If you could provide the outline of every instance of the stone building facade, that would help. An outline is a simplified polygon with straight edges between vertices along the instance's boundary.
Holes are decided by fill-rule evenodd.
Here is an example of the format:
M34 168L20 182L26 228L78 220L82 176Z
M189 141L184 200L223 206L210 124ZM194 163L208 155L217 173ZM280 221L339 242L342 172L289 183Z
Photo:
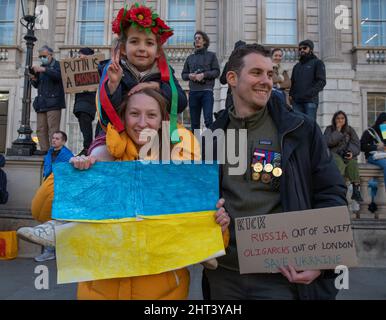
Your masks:
M386 0L371 1L367 0L153 0L144 2L156 9L176 31L175 39L169 43L166 50L179 78L185 58L192 52L193 30L201 29L209 34L211 41L210 50L216 52L221 65L225 64L237 40L243 40L249 43L257 42L272 47L281 47L285 51L284 66L291 71L297 59L297 42L307 38L315 42L315 53L325 62L327 70L327 85L321 94L318 112L318 121L323 130L330 122L333 114L336 110L343 110L348 114L350 123L359 134L373 122L377 113L386 110L386 65L385 61L386 37ZM46 14L45 28L36 30L37 41L34 52L34 59L37 63L37 49L45 44L53 48L57 59L69 57L81 47L87 45L109 56L109 45L112 39L111 22L121 7L135 1L111 0L38 0L38 5L42 5ZM20 0L1 0L0 9L4 16L0 21L0 105L0 152L4 152L16 138L21 116L21 103L25 57L24 29L18 21L21 16ZM82 149L80 133L76 119L72 114L74 95L66 95L67 107L63 112L61 127L69 134L69 146L76 152ZM227 89L217 82L215 89L215 110L223 108ZM36 114L31 110L31 128L36 129ZM182 119L188 123L188 111ZM187 82L180 82L187 89Z

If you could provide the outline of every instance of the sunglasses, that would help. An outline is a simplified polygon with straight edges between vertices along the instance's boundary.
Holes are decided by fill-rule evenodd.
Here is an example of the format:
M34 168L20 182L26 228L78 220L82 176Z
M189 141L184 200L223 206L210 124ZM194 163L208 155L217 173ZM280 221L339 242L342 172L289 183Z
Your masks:
M298 50L301 51L303 50L306 51L308 47L306 46L302 46L301 48L300 46Z
M43 55L40 55L39 58L45 58L49 56L47 55L48 56Z

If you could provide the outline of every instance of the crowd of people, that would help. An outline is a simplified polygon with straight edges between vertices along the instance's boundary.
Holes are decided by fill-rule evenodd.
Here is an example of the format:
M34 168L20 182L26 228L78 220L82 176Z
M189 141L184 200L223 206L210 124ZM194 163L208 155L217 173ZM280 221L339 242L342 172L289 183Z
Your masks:
M84 149L76 157L65 146L68 137L60 129L60 109L65 107L59 64L53 57L53 52L47 45L38 51L42 66L33 66L30 79L39 92L33 106L38 114L38 134L41 151L44 155L44 179L32 202L32 213L35 219L44 223L32 228L26 227L18 230L18 236L45 246L44 253L35 260L43 261L55 258L55 225L63 222L52 220L53 181L52 164L60 162L69 162L78 170L90 170L97 161L128 161L141 160L140 149L145 143L140 136L142 131L150 129L161 134L169 133L170 144L176 145L196 139L190 131L177 124L177 115L189 105L192 131L200 128L202 109L206 128L213 130L220 129L224 131L246 129L248 134L247 149L248 168L244 174L231 175L229 169L233 164L227 161L220 165L220 199L216 206L215 222L222 228L226 255L218 258L213 268L204 268L202 284L204 299L334 299L337 293L334 283L334 272L317 270L296 271L293 266L282 266L277 274L240 275L234 226L235 218L347 205L345 177L353 186L353 199L362 203L357 157L362 150L368 162L383 168L386 177L386 158L381 157L386 151L386 138L381 126L386 124L386 113L381 114L373 126L364 132L360 140L343 111L336 112L323 135L316 121L319 94L327 83L324 63L315 56L313 41L306 40L299 43L299 61L291 72L282 68L283 50L276 48L270 51L260 45L237 42L221 76L221 83L229 85L225 110L213 121L214 85L221 72L215 53L208 51L210 40L205 32L197 31L194 36L195 52L187 58L182 73L182 79L189 82L189 100L168 64L162 46L173 33L171 29L158 17L147 26L132 7L129 15L122 8L113 24L113 31L117 40L112 49L112 57L100 64L101 84L98 98L102 108L98 115L102 131L93 142L91 124L95 116L95 92L84 92L76 95L74 111L84 137ZM79 283L78 299L186 299L189 287L189 272L184 268L176 271L179 285L172 290L165 285L169 272L155 275ZM185 145L183 149L188 151L178 155L178 160L213 160L199 150ZM216 139L213 149L222 144L229 148L226 134L224 140ZM170 121L170 132L162 132L162 121ZM84 48L79 51L81 57L93 54L92 49ZM155 155L146 155L145 158L162 160L162 151ZM177 128L179 137L175 139L172 130Z

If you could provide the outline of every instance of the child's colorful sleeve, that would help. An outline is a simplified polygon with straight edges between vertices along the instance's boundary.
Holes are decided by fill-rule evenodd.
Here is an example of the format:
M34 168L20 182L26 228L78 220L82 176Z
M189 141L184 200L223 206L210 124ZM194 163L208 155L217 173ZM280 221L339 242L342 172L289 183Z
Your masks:
M186 109L187 105L187 97L185 92L180 85L174 74L174 70L172 69L173 73L172 75L177 89L178 95L178 104L177 113L181 113ZM160 89L165 98L170 102L171 102L172 97L172 93L170 85L168 82L161 82L160 87Z

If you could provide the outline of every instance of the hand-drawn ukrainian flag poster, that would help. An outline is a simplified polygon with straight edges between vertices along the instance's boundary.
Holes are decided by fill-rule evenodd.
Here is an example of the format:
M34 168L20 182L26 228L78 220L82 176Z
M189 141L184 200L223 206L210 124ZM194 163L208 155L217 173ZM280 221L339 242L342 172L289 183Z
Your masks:
M199 164L144 164L138 160L129 162L108 162L96 163L91 169L83 171L75 169L69 164L59 164L54 166L54 198L52 216L56 220L72 221L56 228L56 247L58 274L58 283L65 283L155 274L180 268L225 254L221 230L214 220L215 206L219 198L218 181L218 165Z

